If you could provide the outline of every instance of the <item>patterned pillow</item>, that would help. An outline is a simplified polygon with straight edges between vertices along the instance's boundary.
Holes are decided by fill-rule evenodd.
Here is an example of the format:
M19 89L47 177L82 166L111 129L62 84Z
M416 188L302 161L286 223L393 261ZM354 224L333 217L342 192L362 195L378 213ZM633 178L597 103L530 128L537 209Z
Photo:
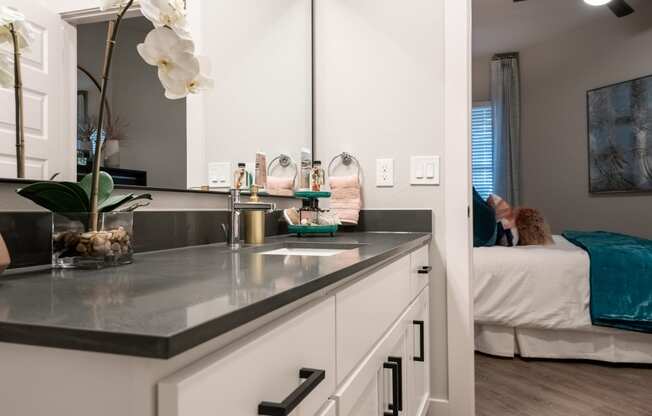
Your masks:
M546 222L543 216L538 210L529 208L518 208L515 213L516 223L520 237L519 241L519 245L523 246L528 245L541 245L554 244L549 225Z
M516 218L514 209L504 199L497 195L491 194L487 200L487 202L495 211L496 215L496 219L501 225L504 231L497 242L497 245L510 246L514 246L518 245L519 237L519 233L516 224Z

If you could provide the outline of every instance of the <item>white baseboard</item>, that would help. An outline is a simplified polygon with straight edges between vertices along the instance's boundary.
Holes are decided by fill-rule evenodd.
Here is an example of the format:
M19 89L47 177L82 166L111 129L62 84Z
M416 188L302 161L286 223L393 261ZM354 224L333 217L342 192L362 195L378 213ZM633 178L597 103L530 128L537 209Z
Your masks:
M429 407L428 416L449 416L450 411L449 404L449 400L435 399L431 398L429 401Z

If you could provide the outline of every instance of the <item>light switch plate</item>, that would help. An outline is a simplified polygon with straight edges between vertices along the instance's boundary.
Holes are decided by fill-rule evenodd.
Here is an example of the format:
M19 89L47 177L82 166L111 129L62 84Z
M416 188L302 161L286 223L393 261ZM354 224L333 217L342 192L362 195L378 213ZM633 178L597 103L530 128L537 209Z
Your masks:
M410 177L410 185L440 185L440 156L411 156Z
M394 187L394 159L376 159L376 187Z
M210 188L229 188L231 185L231 176L233 172L231 166L231 162L214 162L208 164L208 184Z

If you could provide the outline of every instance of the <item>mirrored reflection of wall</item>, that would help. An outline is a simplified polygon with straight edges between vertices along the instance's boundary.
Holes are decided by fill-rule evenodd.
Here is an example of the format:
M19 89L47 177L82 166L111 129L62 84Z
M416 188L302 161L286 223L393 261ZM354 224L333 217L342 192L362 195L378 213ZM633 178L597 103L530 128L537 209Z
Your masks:
M233 168L240 162L254 162L256 151L266 152L268 161L285 152L298 160L301 148L311 148L311 84L312 80L311 53L311 13L309 0L213 0L209 2L188 1L193 30L200 27L200 51L212 61L212 76L215 80L215 88L190 102L188 115L190 124L189 151L189 186L196 187L208 184L207 165L216 162L229 162Z

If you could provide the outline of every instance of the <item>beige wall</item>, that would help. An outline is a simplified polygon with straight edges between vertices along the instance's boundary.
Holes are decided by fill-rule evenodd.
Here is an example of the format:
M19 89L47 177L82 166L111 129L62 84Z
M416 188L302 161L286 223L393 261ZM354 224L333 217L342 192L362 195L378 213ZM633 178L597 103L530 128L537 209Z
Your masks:
M442 184L444 155L443 124L444 117L443 0L414 0L409 7L394 0L330 0L316 3L316 157L326 163L336 154L347 151L359 158L364 172L364 207L369 209L424 208L433 209L435 234L431 258L435 271L432 276L431 301L433 329L432 338L432 393L435 398L446 399L448 395L446 316L446 288L444 266L444 215L443 187L417 187L409 185L409 156L424 155L440 155L442 163ZM396 185L391 188L376 188L375 183L375 162L378 157L395 159Z
M540 209L545 214L555 233L570 229L615 231L652 238L652 195L629 195L625 194L597 196L588 193L588 172L586 98L587 90L638 77L652 74L652 56L649 52L652 39L649 13L643 11L624 19L612 19L606 23L585 27L538 45L521 50L522 101L522 204ZM473 99L484 99L488 86L488 60L478 59L473 72Z

